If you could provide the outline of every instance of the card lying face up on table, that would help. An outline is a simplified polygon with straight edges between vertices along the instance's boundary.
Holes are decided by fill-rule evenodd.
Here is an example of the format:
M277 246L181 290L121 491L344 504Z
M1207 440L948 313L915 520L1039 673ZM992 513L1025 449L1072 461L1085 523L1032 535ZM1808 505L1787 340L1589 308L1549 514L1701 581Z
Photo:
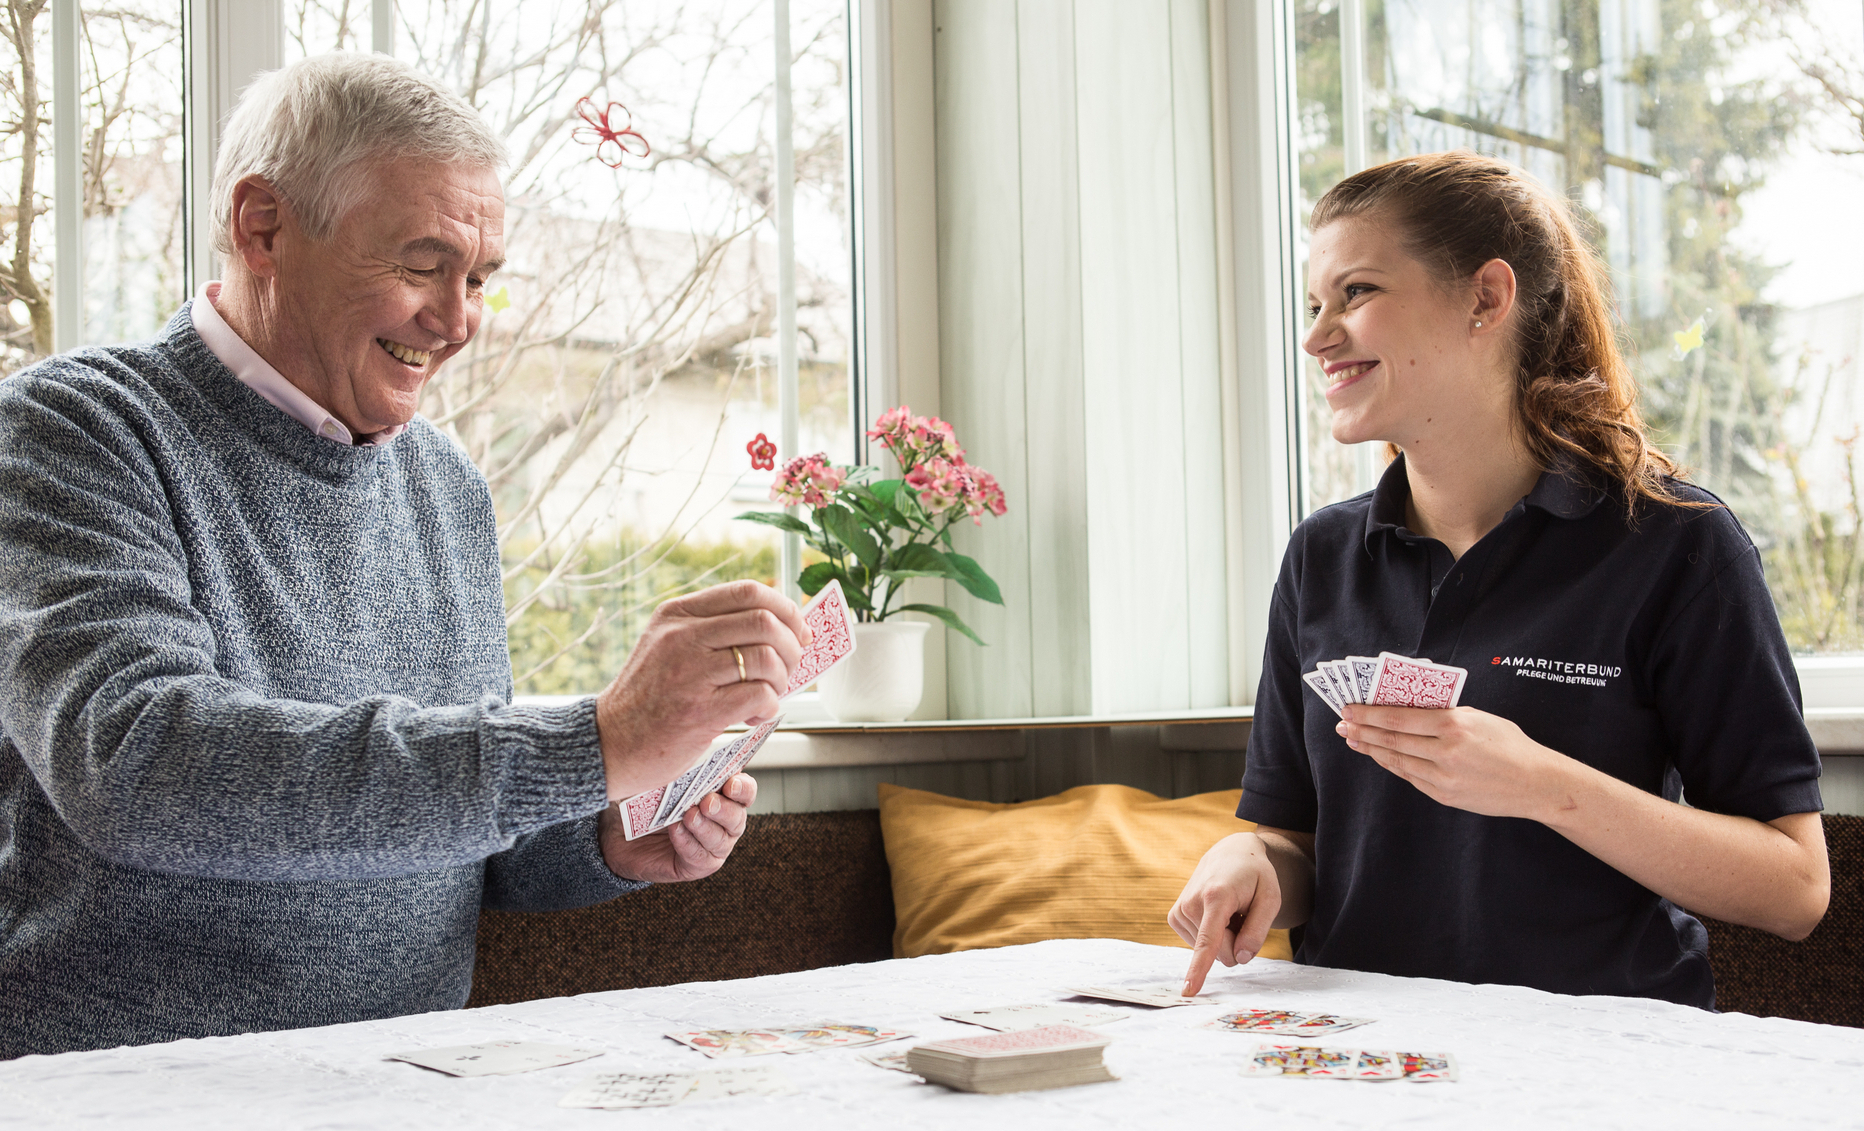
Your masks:
M721 787L748 764L781 721L780 715L717 749L671 783L626 799L619 805L625 839L630 840L659 831L678 821L690 807ZM837 581L831 580L801 611L813 637L779 699L788 699L808 686L855 652L854 616Z
M1303 675L1302 680L1339 716L1345 704L1356 704L1446 709L1457 706L1468 673L1466 669L1383 651L1378 657L1349 656L1341 660L1319 661L1314 670Z

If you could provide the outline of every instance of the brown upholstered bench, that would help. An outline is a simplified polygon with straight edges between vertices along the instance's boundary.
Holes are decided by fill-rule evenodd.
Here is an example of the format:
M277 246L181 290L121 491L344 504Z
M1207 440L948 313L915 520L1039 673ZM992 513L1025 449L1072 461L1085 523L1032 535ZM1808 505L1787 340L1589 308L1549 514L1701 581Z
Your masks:
M704 881L661 886L593 908L542 915L486 912L481 915L472 1007L615 989L796 971L890 958L895 914L876 810L752 816L748 831L725 869ZM1760 931L1707 920L1720 1009L1864 1027L1864 816L1827 816L1824 820L1834 872L1831 907L1823 923L1802 943L1789 943Z

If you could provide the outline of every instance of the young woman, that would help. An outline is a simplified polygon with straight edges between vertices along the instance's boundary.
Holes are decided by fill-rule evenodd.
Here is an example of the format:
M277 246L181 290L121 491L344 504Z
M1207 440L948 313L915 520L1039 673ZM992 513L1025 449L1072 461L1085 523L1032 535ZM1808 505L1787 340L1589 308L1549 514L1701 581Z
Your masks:
M1169 916L1194 952L1184 992L1197 993L1212 963L1248 962L1272 927L1306 927L1297 958L1307 964L1714 1005L1705 931L1691 911L1801 939L1821 920L1830 894L1815 749L1802 721L1796 675L1751 541L1718 499L1679 480L1677 468L1646 439L1632 376L1615 343L1602 269L1557 199L1510 165L1467 152L1389 162L1341 181L1315 207L1309 265L1310 352L1322 363L1337 442L1385 441L1399 452L1374 492L1318 511L1294 531L1277 584L1239 815L1259 824L1210 848ZM1343 722L1300 679L1317 662L1386 650L1469 669L1459 708L1444 710L1347 705Z

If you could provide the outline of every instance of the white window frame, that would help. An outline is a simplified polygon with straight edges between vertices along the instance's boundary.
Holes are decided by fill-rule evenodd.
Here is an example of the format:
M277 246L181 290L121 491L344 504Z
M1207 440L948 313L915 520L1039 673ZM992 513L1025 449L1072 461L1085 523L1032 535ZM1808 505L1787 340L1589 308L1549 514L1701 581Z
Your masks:
M1293 144L1293 13L1289 0L1209 0L1218 215L1226 496L1231 702L1249 704L1259 678L1268 602L1290 530L1303 514L1306 445L1300 403L1296 189ZM939 413L939 385L932 0L848 0L854 327L852 418L859 458L871 457L859 440L864 418L880 408L905 403L924 413ZM257 73L283 65L284 0L185 0L183 46L186 74L186 270L190 294L218 272L208 194L220 126L240 90ZM78 0L54 0L55 333L61 351L82 343L81 233L79 195ZM1798 664L1809 710L1864 711L1864 657L1804 657ZM926 718L945 718L943 634L928 637ZM373 0L371 27L375 50L392 49L394 0ZM1344 0L1343 15L1361 10L1360 0ZM1348 90L1356 61L1343 57Z

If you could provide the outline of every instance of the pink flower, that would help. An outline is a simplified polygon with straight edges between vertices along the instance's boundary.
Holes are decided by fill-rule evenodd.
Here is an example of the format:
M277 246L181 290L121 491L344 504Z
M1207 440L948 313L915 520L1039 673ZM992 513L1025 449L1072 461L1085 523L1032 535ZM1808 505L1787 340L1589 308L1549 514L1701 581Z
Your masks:
M750 455L753 469L773 470L777 448L775 444L767 439L766 434L759 432L755 439L746 444L746 450Z
M906 483L918 492L920 505L930 514L937 515L963 504L970 490L970 483L962 460L956 462L940 457L933 457L918 465L906 475Z
M900 406L881 415L867 435L892 452L904 468L909 470L927 460L937 458L962 462L964 451L957 443L952 425L935 417L915 417L908 406Z
M981 525L981 517L986 511L1001 518L1007 511L1007 503L1001 486L992 474L982 469L966 465L970 485L965 501L967 511L976 525Z
M813 455L790 460L778 474L771 489L770 498L787 506L802 505L820 507L828 504L833 493L845 483L847 476L845 471L829 463L825 453L819 452Z
M910 407L901 406L883 413L877 420L874 427L866 433L867 438L879 440L883 446L891 450L896 449L902 436L909 430L912 418Z

